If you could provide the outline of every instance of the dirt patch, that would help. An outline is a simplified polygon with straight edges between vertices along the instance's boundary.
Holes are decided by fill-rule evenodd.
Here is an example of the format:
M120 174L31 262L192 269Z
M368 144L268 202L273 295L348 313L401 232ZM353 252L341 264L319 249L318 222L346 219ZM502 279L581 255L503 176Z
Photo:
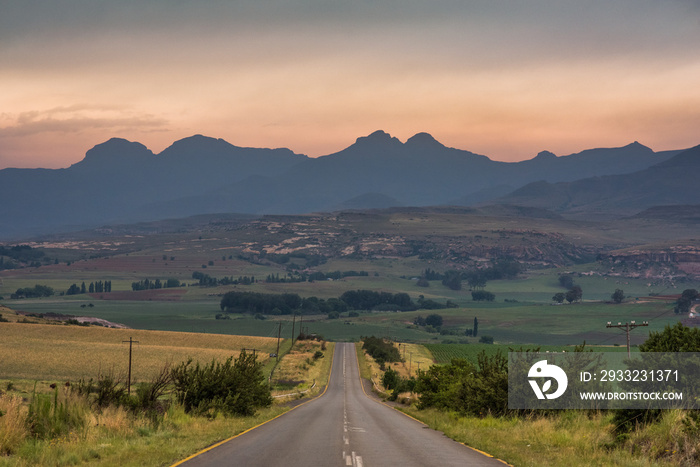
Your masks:
M158 289L138 291L117 291L106 293L99 293L87 294L91 297L97 300L109 300L132 301L180 301L187 292L186 289L179 288L175 289Z
M15 312L20 316L38 318L44 321L44 323L59 322L64 322L69 320L73 320L82 323L88 323L93 325L97 325L109 328L125 329L129 329L128 326L118 323L114 323L103 319L92 317L86 317L60 314L51 312L39 314L20 311Z

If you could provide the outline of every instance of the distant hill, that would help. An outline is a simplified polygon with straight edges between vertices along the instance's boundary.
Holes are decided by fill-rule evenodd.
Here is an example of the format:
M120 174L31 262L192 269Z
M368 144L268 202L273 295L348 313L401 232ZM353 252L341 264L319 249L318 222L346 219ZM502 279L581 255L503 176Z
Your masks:
M96 227L106 223L141 222L223 212L251 214L293 214L344 209L382 208L394 206L469 205L486 202L538 180L545 181L515 192L511 203L563 211L570 194L557 182L570 182L581 178L633 173L657 164L660 177L666 174L661 164L681 155L679 151L656 153L637 142L620 148L593 149L560 158L546 151L529 160L513 163L494 161L485 156L445 146L426 133L419 133L404 143L381 130L364 137L342 151L315 159L284 149L262 149L237 147L223 140L196 135L176 142L157 155L140 143L114 138L89 150L84 159L66 169L3 169L0 175L0 239L23 238L31 235ZM538 190L552 199L537 202Z
M628 174L593 177L570 182L550 183L543 181L531 183L497 200L501 203L541 208L580 217L613 216L629 216L645 210L645 216L653 215L658 218L660 212L667 210L677 211L681 209L685 210L690 208L659 208L649 209L655 206L694 205L700 203L700 191L697 186L700 169L700 145L682 152L667 160L640 171Z

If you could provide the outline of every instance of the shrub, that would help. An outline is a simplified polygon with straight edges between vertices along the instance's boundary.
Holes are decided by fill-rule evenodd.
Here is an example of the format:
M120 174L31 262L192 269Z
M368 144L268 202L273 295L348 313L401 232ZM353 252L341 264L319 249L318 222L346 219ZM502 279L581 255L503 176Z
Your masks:
M220 411L226 415L253 415L257 408L269 406L272 402L269 388L262 370L262 364L258 362L256 356L242 351L235 361L230 356L223 364L214 360L208 365L202 366L198 363L192 367L192 360L180 364L172 370L176 397L187 413L214 415Z
M398 385L400 381L400 377L398 373L394 370L392 368L388 368L385 372L382 378L382 383L385 389L390 390L395 389Z
M363 348L367 353L379 363L388 362L396 362L401 361L399 350L395 347L393 343L380 338L372 336L364 339Z
M443 319L441 315L437 314L429 314L425 319L425 324L437 328L443 325Z
M482 416L489 414L497 416L506 414L508 410L508 387L507 358L500 352L490 357L483 350L477 357L477 366L464 359L453 359L449 365L433 365L426 371L420 371L415 385L415 390L420 393L419 408L434 407L447 410L455 410L462 414Z

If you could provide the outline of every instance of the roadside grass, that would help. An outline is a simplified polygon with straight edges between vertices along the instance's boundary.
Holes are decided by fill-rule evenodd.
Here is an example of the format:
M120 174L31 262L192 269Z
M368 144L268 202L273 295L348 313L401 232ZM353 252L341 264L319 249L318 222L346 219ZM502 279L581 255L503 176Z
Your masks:
M699 455L700 445L692 434L683 431L683 411L666 411L661 422L635 431L626 440L618 441L612 432L612 412L563 411L544 417L533 416L524 418L508 417L465 417L453 412L415 408L415 397L401 397L405 404L399 409L461 443L503 460L516 467L563 466L572 467L595 466L663 467L681 465L695 465ZM382 373L375 361L363 351L359 342L356 347L362 378L374 380L375 390L386 396L380 380ZM458 347L493 348L497 346L466 345Z
M231 437L288 411L289 407L276 404L260 411L253 417L228 417L218 416L212 419L189 416L178 406L173 406L167 411L159 427L155 427L144 417L135 418L122 409L110 408L92 416L86 426L81 431L50 440L37 440L27 439L18 446L13 456L0 456L0 466L17 467L40 465L49 467L71 465L130 466L147 466L170 465L191 455L217 442Z
M583 411L566 411L544 418L496 418L489 416L482 418L460 416L454 413L443 412L432 409L419 410L414 407L400 409L425 423L432 428L445 433L448 437L501 459L517 467L562 466L576 467L581 466L626 466L630 467L696 465L697 441L679 433L679 419L683 417L680 411L668 411L659 425L652 425L633 433L629 440L617 445L612 433L611 414L597 413L591 415ZM678 447L686 442L686 452ZM694 446L687 446L688 442Z
M307 397L320 393L327 384L333 357L334 344L309 340L296 341L294 346L284 357L276 367L271 380L272 388L272 395L278 397L289 394L291 398L297 398L303 395ZM317 352L321 353L321 357L316 357Z

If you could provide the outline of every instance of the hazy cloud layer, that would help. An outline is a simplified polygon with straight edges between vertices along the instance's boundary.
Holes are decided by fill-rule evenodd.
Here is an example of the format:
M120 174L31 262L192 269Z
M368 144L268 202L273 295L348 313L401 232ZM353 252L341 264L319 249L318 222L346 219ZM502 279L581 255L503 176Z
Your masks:
M361 0L357 1L321 0L195 1L173 0L115 1L98 0L0 0L0 111L0 138L15 138L11 149L0 140L0 152L52 146L42 138L73 136L71 141L53 147L84 148L77 155L57 150L56 157L74 162L86 149L120 132L159 151L175 139L202 132L248 146L284 146L316 156L341 149L356 137L381 128L405 139L420 131L428 131L447 144L504 159L531 157L543 148L566 154L595 145L622 145L638 138L657 149L698 144L686 129L700 124L691 108L700 104L700 55L700 2L696 0L527 0Z

